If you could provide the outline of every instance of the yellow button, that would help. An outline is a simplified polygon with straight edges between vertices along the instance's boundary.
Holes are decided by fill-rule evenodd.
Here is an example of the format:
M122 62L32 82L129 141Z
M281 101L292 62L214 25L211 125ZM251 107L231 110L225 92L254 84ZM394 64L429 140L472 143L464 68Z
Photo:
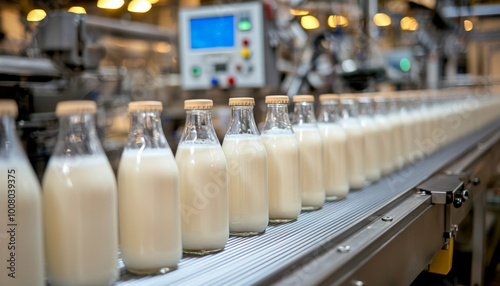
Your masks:
M244 58L249 58L251 54L250 49L246 48L243 48L241 51L241 56Z

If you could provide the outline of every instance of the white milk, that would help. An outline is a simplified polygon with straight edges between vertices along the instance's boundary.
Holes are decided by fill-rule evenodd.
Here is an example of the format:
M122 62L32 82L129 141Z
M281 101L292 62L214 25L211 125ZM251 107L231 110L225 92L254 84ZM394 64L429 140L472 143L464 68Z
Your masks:
M353 118L353 119L342 120L341 123L347 135L347 170L349 183L349 187L354 190L363 188L365 184L366 176L365 178L364 159L364 134L362 126L359 124L358 120Z
M375 118L377 124L379 128L379 139L380 147L378 151L379 152L379 156L381 172L381 176L386 176L393 172L395 165L393 153L394 152L393 145L393 126L385 115L376 115Z
M392 155L393 165L396 170L400 169L404 166L405 160L405 154L403 132L403 126L401 118L397 113L390 113L387 118L392 126L392 146L393 148L391 153Z
M267 158L265 147L259 135L226 135L222 147L226 158L228 170L229 225L230 233L241 235L247 235L256 234L264 232L268 224L269 217L268 198Z
M300 169L299 168L299 146L295 134L263 134L261 137L264 143L266 149L268 166L268 187L269 209L269 219L273 222L282 222L294 220L297 218L301 211Z
M318 126L322 134L324 155L324 172L325 192L327 200L335 200L344 198L348 195L349 188L347 172L346 151L347 137L346 133L340 125L336 123L319 123Z
M299 143L299 147L301 187L302 209L307 210L312 210L322 208L325 200L324 175L323 164L323 144L319 130L315 125L306 124L310 126L302 126L294 125L293 129Z
M403 152L405 159L406 164L412 163L411 158L412 149L413 145L413 131L414 133L413 126L413 118L406 112L401 112L401 118L403 139L402 144L403 148Z
M42 207L41 190L37 179L27 160L15 157L10 160L0 158L0 184L2 191L0 195L0 203L2 212L0 218L0 285L24 286L29 285L45 285L43 240Z
M375 182L379 180L381 176L381 167L380 163L379 154L381 148L380 143L381 141L380 136L381 138L380 130L375 120L369 116L360 116L359 118L361 126L363 127L364 136L364 168L365 172L366 180L371 182Z
M176 159L179 170L180 180L181 215L182 242L184 251L204 254L221 250L225 247L229 234L227 169L226 160L221 147L217 144L180 144L177 150Z
M44 175L43 186L46 258L47 274L51 285L111 285L119 276L117 261L118 247L117 189L113 173L105 155L97 156L79 156L66 160L62 158L52 158Z
M129 271L141 274L163 272L164 268L175 269L182 256L182 250L180 216L179 175L175 160L170 149L146 149L139 153L139 149L126 149L121 158L118 175L119 201L120 251L125 265Z

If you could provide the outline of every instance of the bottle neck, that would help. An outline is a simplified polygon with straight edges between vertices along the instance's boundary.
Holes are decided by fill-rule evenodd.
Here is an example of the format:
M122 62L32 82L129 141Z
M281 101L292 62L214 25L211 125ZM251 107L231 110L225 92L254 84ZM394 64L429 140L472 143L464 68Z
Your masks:
M316 118L314 112L314 106L312 102L297 102L294 107L294 111L293 115L292 122L295 125L300 125L309 123L316 124Z
M319 122L337 122L339 119L339 106L338 102L334 101L327 101L321 103L319 116L318 119Z
M0 117L1 122L0 127L0 158L5 158L9 157L13 155L22 154L21 146L16 133L15 132L15 120L12 116L4 115Z
M105 155L97 135L94 116L91 114L73 114L59 117L59 133L57 142L54 151L53 156L62 156L69 157L85 155L96 155L100 154Z
M360 99L359 104L359 115L364 116L373 116L374 114L374 106L373 101L369 100L365 100L361 101Z
M351 118L359 116L358 115L358 107L355 101L353 100L345 100L341 101L341 115L343 119Z
M160 115L160 112L136 112L131 114L131 130L129 134L128 141L125 148L128 149L161 148L169 148L169 147L163 132Z
M253 106L231 106L231 112L232 116L227 133L225 134L228 135L246 134L253 135L259 135L259 132L255 122L253 111Z
M377 114L386 115L388 112L388 104L386 100L382 100L378 101L375 101L375 110Z
M265 134L267 130L268 131L278 131L286 133L293 133L293 129L292 129L288 114L288 105L286 104L272 103L274 104L267 104L267 109L264 127L263 130Z
M210 109L195 109L191 110L186 110L186 122L184 131L179 144L185 143L188 144L220 144L218 140L213 126Z

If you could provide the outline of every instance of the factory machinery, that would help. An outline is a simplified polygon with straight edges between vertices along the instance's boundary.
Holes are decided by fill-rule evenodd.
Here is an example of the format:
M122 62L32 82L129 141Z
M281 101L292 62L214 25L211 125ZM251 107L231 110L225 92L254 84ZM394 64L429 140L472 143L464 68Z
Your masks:
M500 121L496 121L385 178L358 191L351 191L346 199L334 202L326 202L322 210L301 213L297 221L285 224L270 224L265 233L254 237L231 237L223 252L202 257L184 256L176 271L163 275L142 277L128 274L120 260L121 276L116 285L307 285L323 284L344 285L409 285L423 271L446 275L452 267L453 252L462 235L462 223L472 220L472 237L470 243L472 250L471 285L483 285L485 268L491 261L491 254L500 238L500 225L495 219L492 234L488 241L486 219L486 198L488 190L498 187L500 152ZM332 32L301 39L297 21L279 19L280 2L266 1L263 3L242 3L181 10L179 17L179 39L180 80L177 84L182 90L182 96L174 98L179 102L187 98L211 96L216 102L226 103L229 96L252 95L258 100L271 91L279 90L290 95L311 90L317 92L332 89L344 91L347 86L372 92L383 71L380 66L368 64L367 58L376 57L367 38L363 40L358 69L353 70L337 48L340 39ZM21 109L22 128L29 154L38 174L42 174L45 161L36 166L41 153L46 159L50 154L50 140L57 133L54 114L47 113L60 100L92 98L106 74L97 68L104 55L104 49L96 42L103 35L172 43L177 40L174 32L157 29L153 26L141 24L124 25L120 22L97 17L77 15L59 11L48 15L36 34L36 50L44 56L34 59L0 56L1 87L5 91L14 92ZM47 96L46 83L57 92L57 96ZM340 73L332 66L343 61L344 71ZM128 99L159 99L148 94ZM367 1L368 5L363 11L373 11L373 1ZM428 35L424 35L424 45L433 46ZM369 35L370 26L360 27ZM337 73L332 82L328 79L332 73ZM29 143L38 139L31 151ZM291 52L282 46L296 47ZM332 4L339 11L346 8ZM215 22L215 29L206 29ZM167 113L174 114L167 104ZM336 57L325 57L333 52ZM117 86L114 95L121 92ZM120 79L119 69L116 75Z

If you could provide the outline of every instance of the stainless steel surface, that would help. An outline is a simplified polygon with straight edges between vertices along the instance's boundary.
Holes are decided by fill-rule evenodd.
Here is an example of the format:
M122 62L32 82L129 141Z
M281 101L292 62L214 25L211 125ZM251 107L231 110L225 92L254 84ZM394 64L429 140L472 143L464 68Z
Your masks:
M116 285L164 285L169 284L182 285L205 284L217 285L282 284L313 284L327 281L337 283L350 283L354 280L362 281L371 285L397 285L408 284L431 260L433 256L444 244L442 234L444 230L444 205L431 205L431 196L415 191L415 187L437 172L445 170L448 165L473 149L482 138L498 130L499 122L490 126L441 150L429 157L405 169L359 191L351 192L345 200L334 202L327 202L322 210L302 213L296 222L279 225L270 225L265 234L254 237L231 237L224 251L204 257L185 256L180 262L178 270L161 276L147 277L140 277L127 274L123 268L121 279ZM388 271L384 263L391 260L384 257L391 257L394 261L395 268L402 271ZM338 246L349 247L349 251L339 253ZM381 217L391 216L394 221L383 221ZM381 282L373 284L367 281Z
M59 77L60 73L59 71L53 63L53 62L48 59L44 58L32 58L12 56L8 56L2 55L0 58L0 74L21 76L28 77L32 76L41 77Z

